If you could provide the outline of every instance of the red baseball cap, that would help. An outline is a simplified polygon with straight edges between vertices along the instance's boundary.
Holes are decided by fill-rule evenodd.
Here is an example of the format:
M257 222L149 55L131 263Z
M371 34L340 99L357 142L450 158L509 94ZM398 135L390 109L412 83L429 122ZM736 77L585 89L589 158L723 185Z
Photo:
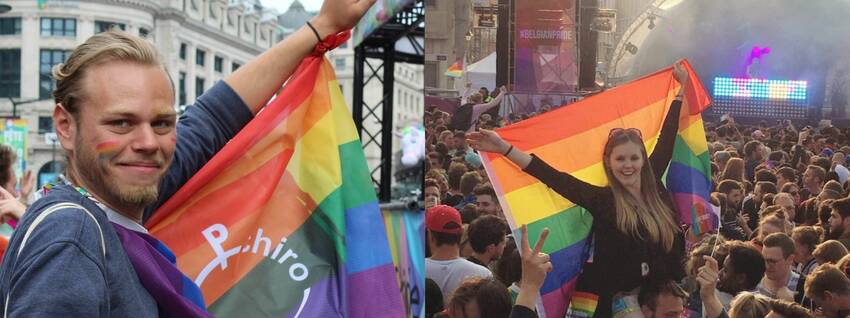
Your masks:
M461 218L459 212L453 207L445 205L438 205L426 210L426 228L434 232L454 234L461 234L463 230Z

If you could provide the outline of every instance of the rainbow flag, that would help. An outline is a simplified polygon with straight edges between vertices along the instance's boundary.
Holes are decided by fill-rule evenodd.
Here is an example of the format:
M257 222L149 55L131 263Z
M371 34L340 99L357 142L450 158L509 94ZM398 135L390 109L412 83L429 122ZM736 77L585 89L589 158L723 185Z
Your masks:
M324 57L311 55L305 58L279 95L169 200L161 207L147 224L151 233L171 248L176 256L178 268L200 286L209 311L219 317L403 317L405 313L384 223L359 138L330 63Z
M401 284L402 296L409 318L418 317L425 317L425 301L424 297L425 283L424 261L425 257L424 222L424 211L398 211L384 210L383 215L387 230L393 262L397 269L398 278Z
M445 75L449 77L458 78L463 76L463 60L459 60L447 68Z
M641 130L649 153L654 148L665 116L680 86L672 77L672 67L544 114L498 130L499 135L519 149L534 153L558 170L568 172L588 183L603 186L607 184L602 162L603 148L611 129L617 127L633 127ZM500 154L486 153L483 162L511 227L518 237L521 224L528 224L529 237L537 237L544 227L551 230L542 251L551 255L554 271L549 273L541 289L542 317L564 317L573 292L577 277L587 257L586 243L593 219L586 210L568 201L531 176L525 173ZM681 222L693 224L696 233L713 230L717 224L708 204L710 184L709 157L700 113L711 101L691 67L687 65L690 70L691 89L686 92L674 154L667 175L667 188L672 191ZM596 299L592 297L578 297L574 309L595 308Z

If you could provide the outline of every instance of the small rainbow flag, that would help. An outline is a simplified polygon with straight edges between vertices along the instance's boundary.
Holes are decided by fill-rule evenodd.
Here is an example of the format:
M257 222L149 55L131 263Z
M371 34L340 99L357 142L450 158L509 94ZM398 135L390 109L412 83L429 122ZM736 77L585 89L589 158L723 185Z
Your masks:
M463 76L463 60L459 60L447 68L445 75L449 77L458 78Z
M586 182L600 186L607 184L602 162L603 148L611 129L617 127L633 127L641 130L649 153L654 148L666 114L680 86L672 77L672 67L547 113L498 130L499 135L519 149L534 153L556 169L568 172ZM541 317L564 317L573 292L576 279L585 261L584 247L592 225L592 217L585 209L570 202L533 177L525 173L500 154L486 153L483 162L510 225L517 236L521 224L528 224L529 237L537 237L543 229L548 227L551 231L542 251L551 255L554 271L548 274L540 291L543 308ZM708 107L710 100L693 69L686 63L690 73L690 88L686 92L682 112L688 114L681 117L672 160L667 172L666 185L673 196L681 222L693 225L694 235L715 229L717 225L716 217L709 206L710 172L709 156L700 112ZM581 297L574 310L582 310L597 302L591 297Z
M200 286L209 311L218 317L404 317L405 312L384 223L356 129L346 106L332 67L324 57L311 55L305 58L277 97L267 106L165 204L159 208L147 225L153 235L169 246L176 256L178 268Z

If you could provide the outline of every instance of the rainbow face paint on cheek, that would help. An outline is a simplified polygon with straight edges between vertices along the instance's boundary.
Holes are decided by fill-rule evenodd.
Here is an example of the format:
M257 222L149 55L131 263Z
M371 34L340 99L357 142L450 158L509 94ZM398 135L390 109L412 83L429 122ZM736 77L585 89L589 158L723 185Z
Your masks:
M119 143L116 141L107 141L96 145L95 150L97 154L99 159L104 159L109 157L118 152L119 148Z

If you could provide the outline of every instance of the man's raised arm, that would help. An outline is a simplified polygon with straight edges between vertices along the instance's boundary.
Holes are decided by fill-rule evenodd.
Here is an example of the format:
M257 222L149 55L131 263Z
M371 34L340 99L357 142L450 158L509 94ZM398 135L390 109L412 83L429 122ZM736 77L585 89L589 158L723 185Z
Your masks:
M224 80L242 99L250 109L255 115L279 89L294 71L302 59L310 53L318 42L316 34L306 25L228 76ZM322 39L329 35L352 28L372 5L376 0L325 0L318 15L310 21Z

